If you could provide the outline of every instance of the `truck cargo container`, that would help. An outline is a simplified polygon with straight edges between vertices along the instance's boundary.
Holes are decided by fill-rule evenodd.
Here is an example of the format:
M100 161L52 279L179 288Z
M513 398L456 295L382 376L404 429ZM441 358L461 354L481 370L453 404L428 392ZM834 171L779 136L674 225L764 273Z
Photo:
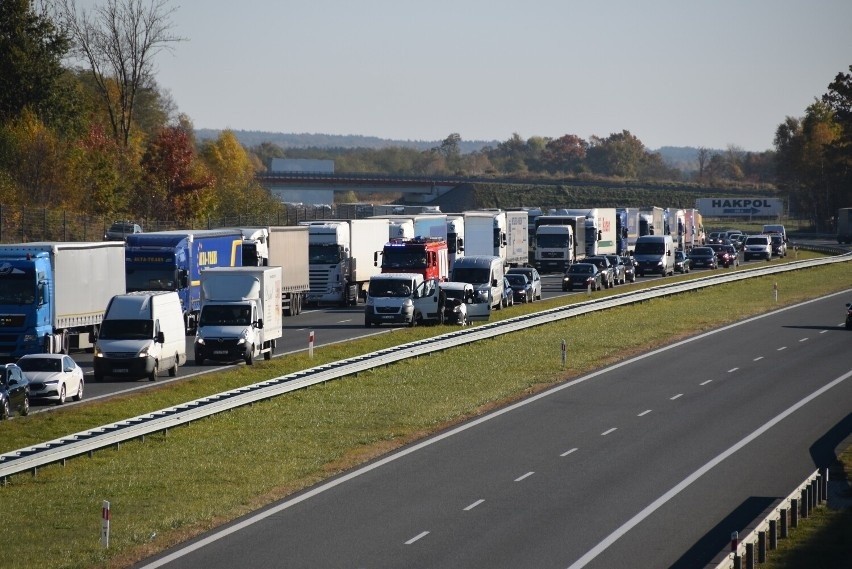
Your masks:
M235 229L218 229L214 230L183 230L142 233L128 236L126 244L125 265L127 292L142 291L175 291L179 294L184 315L186 333L194 333L200 308L200 278L202 269L219 266L234 267L242 266L243 233Z
M309 289L308 236L308 228L304 226L269 226L257 228L240 228L243 234L243 266L278 266L282 268L282 305L284 316L293 316L301 313L306 293Z
M527 266L529 259L529 254L528 213L525 211L506 211L506 250L505 263L511 267Z
M685 246L684 240L686 231L685 224L685 210L674 208L666 208L664 211L664 234L672 237L675 248L683 250Z
M278 339L282 337L282 267L267 266L263 267L209 268L201 272L202 297L200 318L194 345L195 365L203 365L206 360L229 362L242 359L251 366L255 358L261 355L267 360L272 358Z
M636 208L616 208L616 254L623 256L629 254L632 250L639 235L639 210Z
M448 256L449 267L451 271L455 260L464 256L465 247L464 242L465 238L464 217L461 215L447 215L447 234Z
M561 209L551 210L551 215L570 216L585 216L585 251L587 256L610 255L616 254L616 208L588 208L586 209Z
M695 209L686 209L684 212L684 237L683 242L685 251L689 251L694 247L703 246L706 242L705 231L703 225L703 217L699 210Z
M652 235L664 235L664 213L662 208L653 206L655 207L640 208L639 225L639 236Z
M40 353L67 353L74 349L91 348L110 298L125 291L124 254L124 242L111 241L107 242L35 242L19 244L0 245L0 359L16 359L25 354Z
M505 264L507 260L507 234L506 213L499 210L476 210L463 212L465 227L465 256L477 255L494 256L500 257Z

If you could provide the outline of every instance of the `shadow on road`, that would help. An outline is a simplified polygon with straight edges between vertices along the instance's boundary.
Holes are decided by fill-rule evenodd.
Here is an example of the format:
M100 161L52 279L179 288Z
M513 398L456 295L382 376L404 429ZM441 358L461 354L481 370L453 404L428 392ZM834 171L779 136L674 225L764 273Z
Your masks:
M828 503L829 507L840 508L852 505L852 485L847 477L838 455L844 451L852 442L852 413L848 414L810 447L810 453L816 468L821 469L829 468L829 480Z

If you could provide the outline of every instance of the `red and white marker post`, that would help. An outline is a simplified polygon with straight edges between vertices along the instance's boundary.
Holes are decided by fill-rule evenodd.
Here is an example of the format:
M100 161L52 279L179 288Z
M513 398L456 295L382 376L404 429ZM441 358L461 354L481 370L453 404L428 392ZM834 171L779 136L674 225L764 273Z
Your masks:
M110 523L110 503L104 499L102 509L101 541L101 546L107 549L109 545Z
M308 339L308 343L309 357L311 358L313 357L314 343L315 339L315 335L314 331L310 331L309 334Z

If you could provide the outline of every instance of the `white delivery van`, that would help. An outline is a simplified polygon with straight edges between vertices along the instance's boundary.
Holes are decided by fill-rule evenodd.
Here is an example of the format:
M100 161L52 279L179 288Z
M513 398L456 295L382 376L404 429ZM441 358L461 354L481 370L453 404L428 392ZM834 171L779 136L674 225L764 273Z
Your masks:
M674 275L674 243L671 235L645 235L637 238L634 250L634 260L636 264L636 274L642 276L647 273L658 273L662 276Z
M176 376L178 367L187 362L184 318L179 296L174 291L140 291L115 296L110 300L96 340L93 363L95 381L100 381L107 376L135 379L144 378L155 381L160 370L167 369L170 377Z
M420 273L384 273L370 278L365 305L365 326L380 325L384 323L404 324L414 326L428 321L440 322L443 314L439 300L440 292L438 279L424 279Z
M502 258L497 256L477 255L472 255L457 259L453 267L451 281L469 283L473 285L479 300L489 299L491 307L498 310L502 308L502 302L504 282L504 264Z

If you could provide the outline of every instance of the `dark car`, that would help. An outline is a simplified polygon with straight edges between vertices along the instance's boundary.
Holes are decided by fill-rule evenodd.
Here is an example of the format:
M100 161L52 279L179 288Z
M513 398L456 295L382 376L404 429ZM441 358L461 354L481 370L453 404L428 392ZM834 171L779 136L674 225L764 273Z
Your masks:
M111 241L124 241L129 234L143 233L140 225L129 221L116 221L107 229L104 236L104 240Z
M624 284L627 282L626 273L626 268L621 257L617 255L606 255L606 256L613 268L614 280L615 284Z
M509 284L510 289L513 295L514 302L528 303L534 301L534 293L532 285L524 274L508 273L504 276Z
M567 291L572 290L576 287L583 288L591 288L591 290L601 290L602 286L602 274L596 265L589 263L573 263L566 271L563 276L562 287L562 291Z
M584 258L583 262L593 264L598 267L598 268L601 273L601 278L604 288L612 288L615 284L615 279L614 270L610 262L606 256L593 256Z
M20 368L15 364L6 364L0 365L0 420L9 418L16 412L22 415L28 415L30 400L29 383L26 377Z
M731 266L735 267L739 265L739 256L737 250L733 245L719 244L710 245L716 254L718 265L722 266L726 268Z
M696 247L691 250L688 256L692 268L696 268L700 267L714 269L718 268L718 263L715 251L709 246L705 247Z
M636 278L636 266L635 262L632 257L626 256L621 258L625 268L625 276L627 281L631 283L635 282Z
M707 243L709 244L720 244L724 236L724 232L712 232L708 234Z
M514 296L513 291L508 280L504 275L503 284L502 296L501 307L507 308L514 305Z
M506 274L523 274L530 282L534 294L532 300L541 300L542 296L542 283L540 274L536 268L530 267L515 267L509 269Z
M675 250L674 267L674 271L686 274L690 271L691 263L690 259L683 250Z
M787 253L787 246L784 240L782 235L778 233L770 233L771 240L772 254L779 257L786 257Z

